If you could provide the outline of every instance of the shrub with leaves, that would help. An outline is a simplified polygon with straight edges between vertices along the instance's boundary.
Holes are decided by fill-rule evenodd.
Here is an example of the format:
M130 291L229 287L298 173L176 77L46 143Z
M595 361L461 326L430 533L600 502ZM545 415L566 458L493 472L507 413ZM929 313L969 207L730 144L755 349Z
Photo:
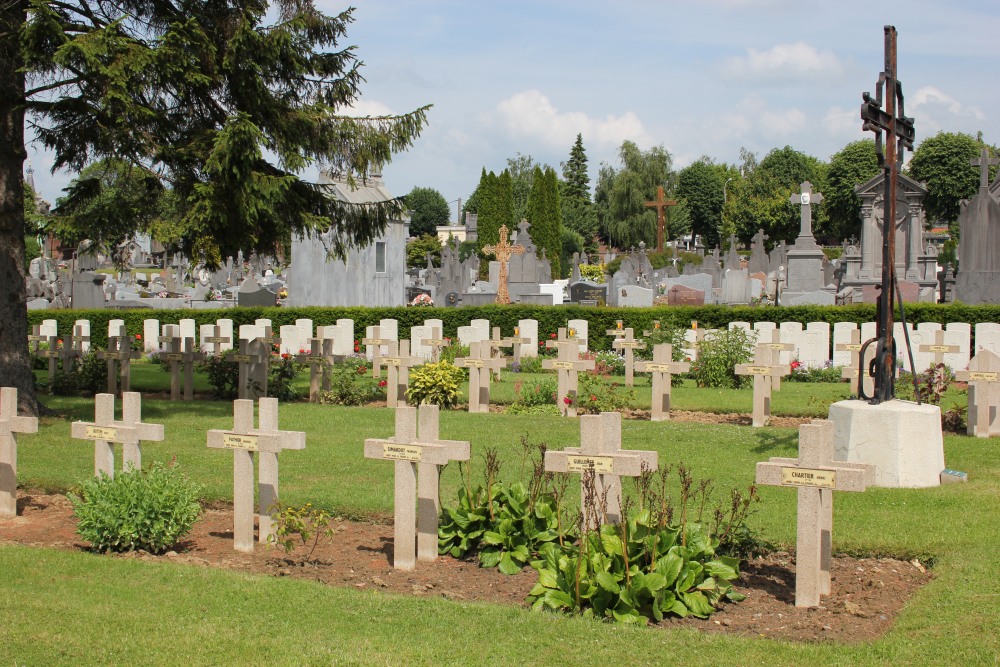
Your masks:
M426 364L411 370L407 396L408 402L413 405L419 405L424 403L435 404L443 408L449 408L457 405L461 395L459 386L463 379L463 369L456 367L445 360L438 363Z
M270 396L275 397L284 402L293 401L299 398L299 393L294 387L294 380L297 374L304 368L304 364L298 363L290 353L284 353L277 356L272 356L271 362L269 366L268 385L268 392Z
M166 551L188 533L201 511L198 501L199 487L185 476L176 466L154 464L144 469L132 469L110 478L104 475L81 484L79 495L69 494L78 523L77 533L98 551L126 551L143 550L156 554Z
M361 365L358 360L352 359L334 365L330 371L330 390L321 392L320 397L320 403L354 406L363 405L372 400L378 395L379 389L376 382L367 372L367 364Z
M628 387L620 382L607 382L586 372L578 377L578 393L576 403L579 412L584 413L598 414L602 412L614 412L621 411L631 408L636 400L636 390L632 387Z
M314 507L309 502L302 506L283 506L277 502L268 510L275 525L275 533L268 536L268 542L281 547L289 555L298 546L308 547L309 551L303 557L304 562L309 560L322 539L333 541L334 529L330 524L333 518L326 510Z
M196 365L197 370L206 375L214 396L219 399L228 400L236 398L239 393L239 364L230 361L230 357L236 352L232 350L227 350L219 356L210 356Z
M740 328L732 328L705 335L699 345L697 359L692 365L691 373L699 386L715 388L740 388L748 378L735 375L735 365L752 362L758 333Z
M838 383L843 381L842 374L843 366L834 366L830 360L824 366L810 367L795 360L791 364L791 373L783 378L785 381L794 382L817 383Z
M544 370L542 366L542 359L538 357L531 357L521 356L519 364L518 372L535 374L542 373Z
M588 354L595 362L595 368L586 372L590 374L605 377L613 375L620 376L625 376L625 363L624 358L614 351L610 351L606 350ZM581 354L581 358L587 358L587 355Z
M96 394L105 391L107 387L107 362L99 357L96 350L92 350L82 357L74 373L77 390L86 394Z

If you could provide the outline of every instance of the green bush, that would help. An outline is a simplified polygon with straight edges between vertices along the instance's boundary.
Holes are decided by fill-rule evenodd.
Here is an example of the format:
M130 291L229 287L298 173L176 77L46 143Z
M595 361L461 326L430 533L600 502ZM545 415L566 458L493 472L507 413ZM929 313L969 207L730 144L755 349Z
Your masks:
M77 390L87 394L95 394L103 392L107 389L108 378L106 361L98 357L96 350L92 350L81 358L74 375Z
M553 379L545 378L534 382L528 382L516 381L514 387L515 395L512 406L523 408L545 405L556 405L557 382Z
M214 396L220 399L229 400L236 398L239 393L239 365L228 360L236 351L227 349L221 356L212 356L197 364L197 370L206 375Z
M826 365L819 367L807 367L794 360L791 365L793 371L783 379L793 382L818 383L837 383L842 381L842 366L834 366L829 361Z
M424 403L435 404L443 408L449 408L457 405L460 397L460 391L459 387L463 377L463 369L454 366L445 360L435 364L426 364L411 370L407 397L410 404L417 405Z
M612 375L621 376L625 376L625 359L616 351L607 351L581 354L581 358L586 358L588 354L595 360L595 368L587 373L602 376L608 376Z
M720 330L715 333L706 335L699 345L697 359L692 365L691 373L699 386L717 388L739 388L749 376L742 377L735 374L735 365L749 363L754 358L754 347L758 333L738 328Z
M533 374L542 373L544 370L542 366L542 359L538 357L528 357L522 356L519 362L512 362L510 368L512 372L530 373Z
M578 384L577 408L579 412L597 414L604 412L613 412L625 410L633 406L636 400L636 390L632 387L628 387L619 382L606 382L589 373L579 374ZM566 397L559 397L559 400L565 402Z
M79 496L69 494L78 523L77 533L97 550L117 552L143 550L156 554L166 551L188 533L201 511L198 501L199 487L182 474L176 466L165 467L159 463L143 469L133 469L110 478L105 475L85 482L81 485Z
M269 367L268 384L268 395L277 398L283 402L293 401L299 398L299 393L294 386L294 378L306 365L297 362L291 354L284 353L277 357L272 357L271 363Z
M332 366L330 374L330 390L321 392L319 402L324 403L351 406L363 405L372 400L379 392L377 384L368 373L367 363L361 365L357 359L350 359Z

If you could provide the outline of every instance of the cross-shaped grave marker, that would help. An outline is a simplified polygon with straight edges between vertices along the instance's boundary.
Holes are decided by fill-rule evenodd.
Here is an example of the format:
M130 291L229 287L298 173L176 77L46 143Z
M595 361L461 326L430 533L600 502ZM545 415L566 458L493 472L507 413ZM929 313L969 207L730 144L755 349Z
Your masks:
M985 189L989 187L989 167L1000 164L1000 159L991 157L989 149L984 145L979 156L970 160L970 165L980 167L980 188Z
M17 388L3 387L0 391L0 518L14 518L16 514L16 490L17 446L16 433L37 433L38 421L36 417L17 416Z
M822 194L812 192L812 184L808 180L800 184L801 192L790 195L790 202L794 205L800 205L800 231L798 237L795 242L795 247L798 251L806 245L816 245L811 226L811 208L813 204L818 206L824 199Z
M515 326L513 336L502 339L505 347L511 347L512 353L512 361L515 363L519 363L521 358L521 352L522 346L530 344L530 339L520 336L520 328Z
M389 355L382 357L382 361L388 368L386 389L387 407L395 408L401 400L405 403L410 369L423 363L423 359L410 355L410 340L402 340L397 343L393 341L389 346Z
M758 338L758 345L762 345L771 351L771 363L776 365L781 363L780 358L781 352L787 351L791 352L795 350L795 346L790 343L783 343L780 339L780 330L776 328L771 330L769 336L763 335ZM777 376L770 377L771 387L772 391L780 391L781 385L781 378ZM768 336L771 340L767 340Z
M84 330L82 325L78 324L74 326L73 333L69 340L68 344L64 343L60 352L62 359L64 373L71 373L74 369L75 365L85 356L84 343L89 343L90 339L90 335L84 335Z
M597 415L584 415L580 417L580 448L567 448L563 451L547 450L544 456L545 471L582 474L587 471L593 471L595 490L599 499L607 492L606 523L618 523L621 518L621 476L637 477L645 470L655 471L658 464L658 455L656 451L626 450L621 449L621 412L603 412ZM587 516L589 508L583 505L583 512ZM583 494L583 480L581 480L581 497ZM587 519L593 523L593 516Z
M183 400L188 401L193 400L194 370L194 363L205 358L205 354L196 349L193 337L167 336L159 336L159 342L169 342L170 350L161 355L162 360L170 363L171 383L171 401L180 400L183 388ZM183 366L183 377L181 372Z
M983 349L970 361L968 369L956 372L956 379L968 382L967 434L982 438L1000 434L1000 357L988 350Z
M491 373L506 366L507 362L504 358L492 356L492 347L490 341L479 341L470 343L470 353L468 357L455 359L455 366L469 368L469 413L489 413Z
M621 337L625 336L625 331L624 326L622 320L616 320L615 328L606 330L606 334L615 338L616 340Z
M222 327L217 324L213 326L211 335L202 338L202 343L212 347L206 352L213 357L220 357L223 353L223 345L229 344L233 341L230 336L224 336L222 332Z
M314 337L309 339L310 347L309 352L296 355L296 361L310 365L310 378L309 401L315 403L319 402L321 388L328 391L330 383L330 366L337 360L333 352L334 339Z
M525 252L525 247L520 244L508 244L508 227L504 224L498 229L498 242L494 245L487 245L482 247L482 252L488 254L494 254L499 264L497 295L494 303L501 304L509 304L510 300L508 288L508 263L512 255L516 254L520 255Z
M735 369L736 375L745 376L753 376L753 427L763 427L769 423L771 410L771 391L772 387L771 378L790 374L790 365L773 364L771 350L762 345L757 345L755 353L754 362L750 364L736 364Z
M389 345L395 341L390 339L381 337L381 326L372 327L373 338L365 338L361 341L372 355L372 368L373 378L377 379L381 376L382 354L382 345Z
M622 337L618 338L612 342L612 347L616 350L624 350L625 370L625 384L630 387L634 385L634 369L635 365L634 356L634 350L639 349L645 349L646 345L643 341L634 338L634 333L632 328L626 328Z
M945 332L939 329L934 332L934 342L930 344L923 344L918 347L919 352L929 353L933 354L933 365L944 364L944 354L958 353L961 348L957 345L953 345L945 344L944 339Z
M255 355L251 353L251 341L244 339L240 339L238 345L238 350L224 359L228 362L238 364L238 384L237 391L239 400L247 399L249 392L250 366L254 361ZM255 346L254 351L259 350L259 346Z
M424 346L431 347L431 363L438 363L440 359L440 350L449 344L450 340L443 337L441 331L438 327L432 327L431 332L431 337L427 339L421 339L419 342Z
M39 351L39 356L46 358L48 360L47 364L48 378L49 384L51 385L58 370L59 359L64 355L65 346L60 346L60 340L57 335L47 337L47 349Z
M675 362L672 358L672 344L661 343L653 346L653 361L642 361L637 363L635 370L639 372L648 372L652 374L651 381L651 421L665 421L670 419L670 409L672 380L670 376L674 373L683 373L690 370L690 362Z
M232 449L234 457L234 547L237 551L252 552L254 548L254 491L253 487L254 453L259 453L258 488L259 503L258 522L259 541L264 544L270 535L276 534L269 512L278 500L278 454L285 449L305 449L306 433L298 431L283 431L278 429L278 398L259 398L259 428L254 428L254 401L243 399L234 400L233 420L235 424L231 430L212 429L207 432L207 444L209 448Z
M799 458L775 458L756 464L756 483L760 485L798 487L795 607L811 607L819 605L821 595L829 595L831 588L830 568L832 553L833 491L863 491L875 481L875 465L834 461L834 423L828 420L814 420L809 424L801 425L799 431Z
M663 186L657 186L657 198L649 202L644 202L645 207L655 208L657 212L657 244L656 249L657 253L663 253L664 249L666 221L666 209L671 206L675 206L679 203L675 200L666 200Z
M389 439L365 439L364 444L364 458L395 461L394 516L394 548L393 567L402 570L414 570L417 557L422 561L436 560L438 540L437 522L440 506L438 495L438 468L452 460L470 460L470 442L438 440L438 405L420 405L419 410L419 438L418 433L418 408L407 406L395 407L395 435Z
M114 477L115 472L114 457L114 443L123 443L123 471L141 468L141 441L164 441L164 428L162 424L142 423L141 418L141 394L137 392L123 392L122 398L123 408L122 420L118 421L114 420L115 404L115 395L108 393L95 395L95 422L86 422L76 421L71 424L71 438L77 439L94 441L94 462L95 476L100 476L102 472L109 477Z
M122 327L119 335L108 337L108 349L97 353L99 357L105 359L107 363L107 393L115 395L119 393L119 378L120 380L120 390L122 394L130 391L131 359L137 359L141 357L141 351L131 349L131 339Z
M580 359L579 344L575 338L568 338L564 328L559 328L557 340L546 341L546 348L557 348L557 359L543 359L542 368L557 371L557 381L558 389L557 402L562 416L577 417L578 381L578 375L579 371L593 370L596 364L594 360Z
M659 320L652 320L653 327L652 331L648 330L643 332L643 336L647 337L653 335L654 332L658 332L661 328L661 324Z
M41 334L41 325L32 325L32 333L27 336L30 354L37 356L40 348L40 344L47 338Z

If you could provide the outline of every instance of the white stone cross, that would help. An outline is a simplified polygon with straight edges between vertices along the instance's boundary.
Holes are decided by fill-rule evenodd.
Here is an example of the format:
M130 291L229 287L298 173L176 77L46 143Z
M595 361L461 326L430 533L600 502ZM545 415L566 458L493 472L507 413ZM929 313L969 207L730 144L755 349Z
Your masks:
M606 334L613 337L617 339L624 336L625 332L624 326L622 320L616 320L615 328L606 330Z
M771 351L771 363L777 365L781 363L780 357L781 353L786 351L791 352L795 350L795 346L790 343L783 343L780 339L780 330L776 328L771 330L770 336L771 340L767 341L762 338L758 340L758 344L763 346ZM771 376L769 379L772 391L780 391L781 385L781 376Z
M945 332L939 329L934 332L934 342L930 344L923 344L918 347L919 352L931 353L933 356L933 365L944 364L944 355L949 354L958 353L961 348L957 345L953 345L945 344L944 339Z
M59 358L63 356L65 347L60 347L61 340L55 335L47 336L47 349L39 352L39 355L48 359L47 366L48 376L48 380L51 386L58 369Z
M823 200L823 195L819 193L812 193L812 185L808 180L801 184L801 192L790 196L790 203L800 205L800 226L799 239L808 239L813 237L811 229L811 204L819 205ZM800 240L796 240L796 247L800 245Z
M122 398L123 408L121 421L114 420L115 404L115 396L109 393L95 395L95 422L86 422L76 421L71 424L71 438L77 439L94 441L94 464L95 476L99 476L103 473L110 478L115 475L114 454L114 443L123 443L123 471L141 468L141 441L163 441L165 437L163 424L142 423L141 418L141 394L137 392L123 392Z
M511 347L512 351L512 359L514 363L519 363L522 355L522 346L531 344L531 339L520 336L520 328L515 326L513 336L507 337L502 339L505 347Z
M254 491L253 486L254 452L259 452L258 491L259 500L258 525L259 542L264 543L275 530L270 514L278 499L278 454L285 449L302 450L306 445L306 433L298 431L283 431L278 429L278 398L264 398L259 399L259 428L254 428L254 401L243 399L234 400L234 425L232 430L211 429L207 433L208 448L231 449L234 455L234 547L237 551L252 552L254 548Z
M222 355L223 351L223 346L231 343L233 339L229 336L224 336L222 332L222 327L217 324L213 326L212 335L202 338L202 343L212 346L208 354L214 357L218 357Z
M182 338L178 336L160 336L160 342L170 342L170 350L160 355L162 360L170 363L171 375L171 401L180 400L183 386L183 400L188 401L193 400L194 372L195 361L203 360L206 355L196 349L193 337ZM183 366L183 377L181 372Z
M819 605L821 595L829 595L831 588L830 570L832 553L833 491L863 491L875 482L875 465L834 461L834 423L828 420L815 420L810 424L801 425L799 431L799 459L775 458L756 464L756 484L798 488L795 607L811 607Z
M381 337L381 326L372 327L373 338L363 338L361 342L367 347L372 356L372 368L373 378L378 379L381 374L382 345L390 345L393 341L390 339Z
M471 343L469 357L455 359L455 366L469 368L469 413L489 413L490 385L492 372L497 371L506 366L507 362L504 358L492 356L492 346L490 341L477 341Z
M574 339L567 338L565 329L559 328L559 339L546 341L546 348L557 348L558 354L556 359L543 359L542 368L557 371L557 379L558 389L557 402L562 416L577 417L578 372L595 369L595 360L580 359L580 351L578 342ZM570 399L569 403L564 402L566 398Z
M410 340L403 340L398 342L390 342L388 355L382 357L382 362L387 366L387 384L386 389L387 407L395 409L400 401L405 403L410 371L412 367L420 365L425 361L421 358L410 355Z
M438 363L440 359L440 349L450 344L450 340L443 337L439 328L435 326L431 328L431 337L427 339L420 339L420 344L431 348L431 363Z
M639 361L635 367L635 371L651 373L651 421L665 421L670 419L671 387L672 383L671 374L676 373L683 373L690 370L690 362L674 362L672 358L672 344L661 343L653 346L653 361Z
M84 334L84 330L82 325L77 324L74 327L73 333L68 342L63 344L60 353L62 358L63 372L68 374L73 371L76 364L85 354L83 344L90 341L90 336Z
M983 349L970 361L968 369L956 372L956 379L968 382L967 434L986 439L992 435L1000 435L1000 357L988 350Z
M37 433L38 421L36 417L17 416L17 388L3 387L0 391L0 518L14 518L16 514L16 488L17 446L16 433Z
M251 341L240 338L237 350L225 357L226 362L238 364L238 383L237 392L238 400L246 400L249 394L250 367L255 359L255 355L251 353Z
M468 442L438 440L438 406L422 404L419 408L421 437L418 438L417 407L400 406L395 409L395 435L389 439L366 439L364 443L364 458L395 461L394 506L394 547L393 568L410 571L414 569L419 544L419 560L432 561L437 557L437 519L440 507L437 482L438 468L452 460L470 460L470 446Z
M750 364L736 364L735 369L736 375L745 376L753 376L753 427L763 427L769 423L771 411L771 378L790 374L790 365L772 364L772 351L761 344L756 347L754 362Z
M545 471L582 474L588 470L593 471L595 489L600 499L607 490L606 514L601 523L618 523L621 518L621 476L637 477L645 470L655 471L658 464L658 455L656 451L621 450L621 412L603 412L597 415L584 415L580 417L581 446L577 448L567 448L563 451L547 450L544 456ZM582 510L587 515L588 509L584 503ZM583 480L581 480L581 498L583 495ZM593 523L593 516L587 519Z
M634 386L634 373L635 367L634 350L639 349L645 349L646 345L643 341L634 339L634 332L632 328L626 328L623 335L615 339L612 343L612 347L616 350L624 350L625 370L625 385L630 387Z
M860 365L860 355L862 347L859 330L855 329L850 332L850 342L836 344L835 351L849 351L851 355L850 365L842 369L841 378L849 381L851 386L851 395L860 397L859 386L863 387L866 395L871 396L873 391L873 378L866 372L862 372ZM870 345L866 353L866 357L873 356L875 347Z

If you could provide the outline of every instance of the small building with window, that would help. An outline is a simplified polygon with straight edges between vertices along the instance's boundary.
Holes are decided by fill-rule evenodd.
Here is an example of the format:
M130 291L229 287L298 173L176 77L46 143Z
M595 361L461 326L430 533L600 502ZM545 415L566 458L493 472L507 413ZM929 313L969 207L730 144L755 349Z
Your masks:
M305 306L361 306L388 307L405 305L406 244L408 236L409 219L389 221L384 234L366 247L352 250L345 261L329 259L322 240L315 238L293 237L291 249L287 305L292 307ZM317 183L326 187L331 196L345 202L361 204L393 199L379 173L364 178L356 177L353 186L346 178L324 172Z

